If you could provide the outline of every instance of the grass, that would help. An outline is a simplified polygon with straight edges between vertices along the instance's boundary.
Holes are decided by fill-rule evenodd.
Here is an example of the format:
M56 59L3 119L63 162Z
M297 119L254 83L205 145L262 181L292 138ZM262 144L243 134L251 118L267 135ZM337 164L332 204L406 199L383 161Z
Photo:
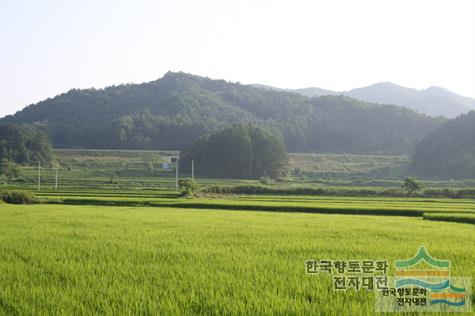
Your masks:
M452 275L475 276L475 234L472 225L425 221L418 218L224 211L165 208L46 205L13 205L1 204L0 212L0 315L64 314L86 315L99 314L254 314L370 315L374 313L374 293L362 291L333 292L330 277L323 275L309 277L304 272L304 261L309 258L350 259L385 258L392 264L396 259L412 257L420 245L425 245L433 256L452 260Z

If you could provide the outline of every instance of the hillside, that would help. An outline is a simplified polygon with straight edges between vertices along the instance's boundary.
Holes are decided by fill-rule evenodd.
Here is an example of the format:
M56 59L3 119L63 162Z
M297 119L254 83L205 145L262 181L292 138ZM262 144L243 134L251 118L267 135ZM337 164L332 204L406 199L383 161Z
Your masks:
M342 96L325 96L310 98L295 93L257 88L253 86L211 79L183 73L168 72L163 78L148 83L114 86L103 89L74 90L29 106L12 116L8 116L0 120L0 124L11 123L36 123L47 131L56 147L117 148L140 149L179 149L198 137L208 132L217 130L234 123L253 122L282 137L288 151L293 152L397 153L410 153L414 144L442 123L443 119L434 119L397 106L383 106L363 102Z
M385 104L392 104L405 107L421 113L436 117L439 116L444 116L448 118L453 118L461 114L467 113L471 110L475 109L475 99L461 96L454 93L446 89L438 87L432 87L422 90L418 90L398 85L389 82L379 83L365 87L353 89L348 91L337 92L315 87L292 90L302 95L310 97L326 95L343 95L366 102L371 102Z
M448 178L475 178L475 110L447 122L433 131L417 145L413 159L414 167L421 175Z

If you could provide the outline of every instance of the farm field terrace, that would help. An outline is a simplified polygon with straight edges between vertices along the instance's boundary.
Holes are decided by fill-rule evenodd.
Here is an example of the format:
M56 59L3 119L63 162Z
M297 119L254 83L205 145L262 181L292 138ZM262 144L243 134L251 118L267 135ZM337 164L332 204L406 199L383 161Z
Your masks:
M473 225L423 220L415 217L341 215L194 209L182 209L170 207L120 207L81 205L20 205L0 204L0 315L64 314L88 315L93 314L279 314L374 315L374 293L362 290L334 291L330 276L323 274L308 276L305 272L305 260L312 258L321 259L387 259L390 264L389 274L393 273L392 263L397 259L413 257L420 245L424 245L434 257L451 260L453 275L475 277L475 234Z
M423 217L428 220L452 220L461 221L468 217L468 223L473 223L473 215L475 215L475 199L470 199L406 197L344 196L301 196L257 195L221 195L207 194L198 198L179 198L179 194L171 190L165 191L138 191L134 192L110 191L77 191L55 192L43 192L34 194L45 203L56 204L120 206L145 206L206 209L241 210L292 212L349 214L383 215L388 216L410 216ZM428 215L446 213L458 216L432 217Z
M63 190L132 190L136 189L143 190L172 189L175 185L175 164L169 162L179 153L174 151L120 150L78 149L54 149L57 166L42 166L41 173L42 189L54 189L56 170L58 166L59 187ZM370 189L379 190L392 188L399 189L409 160L408 156L366 155L326 154L298 153L300 154L288 154L292 175L270 184L272 188L289 188L297 186L320 187L339 189ZM18 177L8 180L0 177L0 189L36 189L38 180L38 165L25 166L21 165ZM424 179L424 189L439 188L450 188L454 189L473 188L475 184L475 179L455 180L444 180ZM259 184L259 180L225 179L209 179L200 174L200 166L195 165L195 174L200 185L224 185ZM181 178L191 176L180 173ZM164 169L164 162L169 168ZM298 175L294 172L298 169Z

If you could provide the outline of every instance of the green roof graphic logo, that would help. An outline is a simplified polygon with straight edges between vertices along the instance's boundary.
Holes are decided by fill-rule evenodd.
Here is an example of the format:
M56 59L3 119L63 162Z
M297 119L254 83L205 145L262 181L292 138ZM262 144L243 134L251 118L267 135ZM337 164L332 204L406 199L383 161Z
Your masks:
M416 265L421 261L425 262L430 265L434 267L441 268L450 268L450 261L448 260L442 260L436 259L429 255L425 247L421 245L417 253L413 258L406 260L396 260L396 268L408 268L412 267Z

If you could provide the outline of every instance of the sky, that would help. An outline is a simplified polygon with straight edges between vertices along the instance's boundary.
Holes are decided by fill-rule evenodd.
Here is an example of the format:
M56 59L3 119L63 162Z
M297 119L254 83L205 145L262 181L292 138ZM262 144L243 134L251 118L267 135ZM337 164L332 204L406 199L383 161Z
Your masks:
M329 0L325 1L233 0L154 0L94 0L0 0L0 117L14 113L26 106L75 88L98 88L125 83L140 83L158 79L168 71L179 71L246 84L259 83L284 88L300 88L313 86L340 91L387 81L418 89L434 86L441 86L461 95L475 97L475 0Z

